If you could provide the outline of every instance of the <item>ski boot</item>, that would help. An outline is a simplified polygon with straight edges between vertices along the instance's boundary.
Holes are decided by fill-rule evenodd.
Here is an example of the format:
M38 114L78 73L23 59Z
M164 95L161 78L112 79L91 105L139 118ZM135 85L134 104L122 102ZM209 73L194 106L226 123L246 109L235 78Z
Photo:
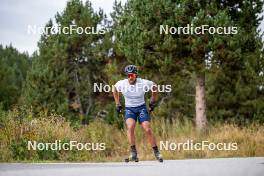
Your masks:
M139 161L137 155L137 151L135 150L131 150L131 153L129 157L125 159L125 162L133 161L138 162Z
M156 150L155 149L154 154L156 158L159 162L163 162L163 160L162 156L159 151L160 150Z

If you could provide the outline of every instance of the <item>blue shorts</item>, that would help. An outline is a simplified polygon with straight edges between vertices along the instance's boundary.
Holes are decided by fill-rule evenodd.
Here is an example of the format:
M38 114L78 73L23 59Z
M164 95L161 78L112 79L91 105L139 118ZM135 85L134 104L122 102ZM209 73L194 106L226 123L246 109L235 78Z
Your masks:
M136 107L125 107L125 120L129 119L127 118L132 118L136 121L138 120L139 123L141 123L145 121L150 121L150 117L146 106L144 103L143 105Z

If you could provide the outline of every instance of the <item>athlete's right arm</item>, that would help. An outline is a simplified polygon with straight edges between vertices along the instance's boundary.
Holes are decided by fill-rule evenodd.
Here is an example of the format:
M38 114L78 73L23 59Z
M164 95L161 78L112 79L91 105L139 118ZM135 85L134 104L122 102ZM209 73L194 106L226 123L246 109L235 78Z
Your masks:
M116 105L117 106L121 105L120 100L120 94L117 90L116 87L114 87L113 94Z
M117 90L116 87L114 87L113 94L116 106L116 109L117 113L121 113L122 109L122 107L120 101L120 94Z

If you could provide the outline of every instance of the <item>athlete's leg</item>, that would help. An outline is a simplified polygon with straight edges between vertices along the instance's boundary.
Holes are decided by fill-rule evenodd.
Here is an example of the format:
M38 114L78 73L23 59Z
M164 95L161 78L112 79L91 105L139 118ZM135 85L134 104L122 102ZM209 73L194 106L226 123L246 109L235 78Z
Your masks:
M157 146L155 138L153 134L150 126L150 122L148 121L143 121L141 124L142 127L145 132L146 135L149 142L152 147L153 147Z
M130 150L131 154L129 158L133 161L138 161L137 156L137 152L135 144L135 132L134 134L137 118L136 119L136 114L133 110L133 108L126 107L125 111L125 115L127 130L127 134L128 140L130 144Z
M128 140L130 144L130 151L131 153L129 159L126 159L126 162L130 161L129 160L138 162L137 153L136 147L135 144L135 132L134 134L136 122L133 118L127 118L126 120L127 130L127 134Z
M128 140L131 146L134 146L135 144L135 135L134 130L135 132L136 121L132 118L127 118L126 121L127 130L127 134Z
M163 162L163 160L162 155L161 155L159 150L157 146L155 138L150 127L150 122L148 121L143 121L141 124L141 125L145 132L149 142L151 144L154 154L156 158L159 162Z

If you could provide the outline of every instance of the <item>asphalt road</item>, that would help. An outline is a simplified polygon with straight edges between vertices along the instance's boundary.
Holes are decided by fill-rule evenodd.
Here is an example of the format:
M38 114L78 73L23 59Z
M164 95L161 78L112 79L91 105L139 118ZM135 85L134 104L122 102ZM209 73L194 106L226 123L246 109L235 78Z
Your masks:
M168 160L161 163L154 161L141 161L137 163L92 163L49 163L51 164L43 163L34 164L16 163L0 163L0 176L73 176L143 176L165 176L163 175L174 176L176 175L181 176L264 176L264 157L253 157L251 158L231 158L209 159L174 160Z

